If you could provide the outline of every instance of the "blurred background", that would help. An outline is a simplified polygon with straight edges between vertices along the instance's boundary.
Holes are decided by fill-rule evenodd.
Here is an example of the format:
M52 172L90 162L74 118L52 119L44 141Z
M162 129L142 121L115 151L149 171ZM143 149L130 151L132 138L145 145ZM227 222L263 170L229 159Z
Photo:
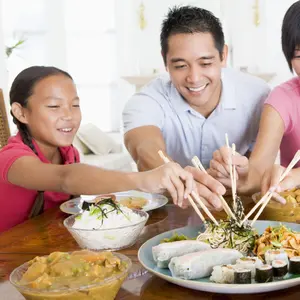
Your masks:
M52 65L68 71L75 80L80 98L83 115L83 123L93 123L105 132L119 132L121 127L121 114L125 103L134 92L160 73L165 71L160 52L159 38L161 22L169 7L188 4L205 8L213 12L222 22L225 34L225 40L229 47L229 55L228 66L259 76L268 82L272 87L294 76L290 73L281 50L281 25L284 14L290 5L297 1L285 0L196 0L190 1L164 0L0 0L0 51L0 87L4 92L7 112L8 108L8 93L12 80L23 69L32 65ZM11 131L14 131L9 115Z

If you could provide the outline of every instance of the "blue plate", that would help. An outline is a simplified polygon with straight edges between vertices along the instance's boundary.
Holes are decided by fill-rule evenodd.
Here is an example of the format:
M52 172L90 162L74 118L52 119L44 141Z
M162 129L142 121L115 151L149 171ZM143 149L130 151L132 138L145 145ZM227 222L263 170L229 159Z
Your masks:
M197 236L199 232L204 232L204 226L203 224L196 227L185 227L172 230L158 235L150 239L141 246L138 252L138 258L143 267L154 274L170 282L180 286L192 289L216 293L237 294L244 293L248 294L253 293L259 293L273 291L287 288L298 285L300 284L300 275L295 275L287 274L283 280L266 283L236 284L220 284L209 281L209 277L195 280L186 280L173 277L168 269L162 269L157 267L152 255L152 247L159 244L162 239L171 237L174 233L183 234L189 237L193 238ZM300 224L271 221L256 221L255 226L254 226L261 235L268 226L277 226L282 224L295 231L300 232Z

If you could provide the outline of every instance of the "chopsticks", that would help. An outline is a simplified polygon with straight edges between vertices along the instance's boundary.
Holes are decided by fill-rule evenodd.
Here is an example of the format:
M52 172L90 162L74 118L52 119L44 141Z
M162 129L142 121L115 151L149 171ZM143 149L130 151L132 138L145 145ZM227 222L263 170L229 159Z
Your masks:
M235 165L232 164L232 172L233 177L232 181L233 185L232 187L233 199L233 206L234 210L236 209L236 205L237 189L237 173ZM234 143L232 145L232 155L234 156L236 153L236 147Z
M236 171L235 166L233 169L232 155L229 155L229 165L230 173L231 183L232 193L233 203L233 207L235 207L236 188L236 183L234 179L234 174L233 176L234 169L236 173ZM226 147L227 145L228 150L230 150L228 135L229 134L225 133ZM236 176L235 177L236 179Z
M218 195L219 199L220 199L224 210L227 214L227 215L236 220L236 218L235 216L228 205L226 201L223 197L222 195ZM202 171L207 174L207 172L202 164L200 160L197 156L194 156L192 160L193 165L198 169Z
M219 225L217 221L214 217L210 212L202 201L200 197L193 191L192 192L193 199L192 196L188 195L188 200L200 218L203 222L205 222L205 218L204 217L195 203L193 197L195 200L197 202L214 224L218 226ZM167 163L171 161L165 156L161 150L159 150L158 153L164 162L165 163Z
M269 190L261 199L250 211L245 217L243 221L240 223L243 224L249 218L260 205L262 205L260 209L256 215L253 219L251 223L251 226L253 226L256 221L261 214L263 210L270 200L273 194L274 190ZM283 180L292 169L297 163L300 159L300 150L298 150L295 155L293 159L288 166L285 171L281 176L279 180L279 183Z

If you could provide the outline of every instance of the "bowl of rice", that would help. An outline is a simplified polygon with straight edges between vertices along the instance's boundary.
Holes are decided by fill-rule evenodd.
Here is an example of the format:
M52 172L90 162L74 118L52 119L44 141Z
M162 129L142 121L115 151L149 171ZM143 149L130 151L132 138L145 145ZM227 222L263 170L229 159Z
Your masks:
M71 216L64 220L64 225L68 230L81 248L86 248L92 250L118 250L130 247L136 242L138 237L143 229L149 217L148 213L140 210L131 209L116 203L109 199L108 200L102 201L96 205L92 205L86 210L81 213Z

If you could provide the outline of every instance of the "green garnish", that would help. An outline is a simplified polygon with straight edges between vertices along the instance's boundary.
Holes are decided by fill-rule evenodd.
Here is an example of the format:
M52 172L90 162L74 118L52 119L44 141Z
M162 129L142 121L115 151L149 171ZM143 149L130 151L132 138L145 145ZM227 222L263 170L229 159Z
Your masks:
M177 241L185 240L189 240L192 238L189 238L186 236L182 234L183 235L178 235L175 231L174 234L169 238L165 238L160 241L160 243L167 243Z
M93 204L91 205L86 209L83 210L88 211L90 216L94 215L98 215L97 219L100 220L101 220L102 223L101 224L102 226L104 218L108 218L108 215L113 212L116 212L117 214L122 213L126 219L130 221L130 218L123 212L118 204L114 202L112 198L108 198L102 200L96 204ZM108 206L109 208L106 207Z

